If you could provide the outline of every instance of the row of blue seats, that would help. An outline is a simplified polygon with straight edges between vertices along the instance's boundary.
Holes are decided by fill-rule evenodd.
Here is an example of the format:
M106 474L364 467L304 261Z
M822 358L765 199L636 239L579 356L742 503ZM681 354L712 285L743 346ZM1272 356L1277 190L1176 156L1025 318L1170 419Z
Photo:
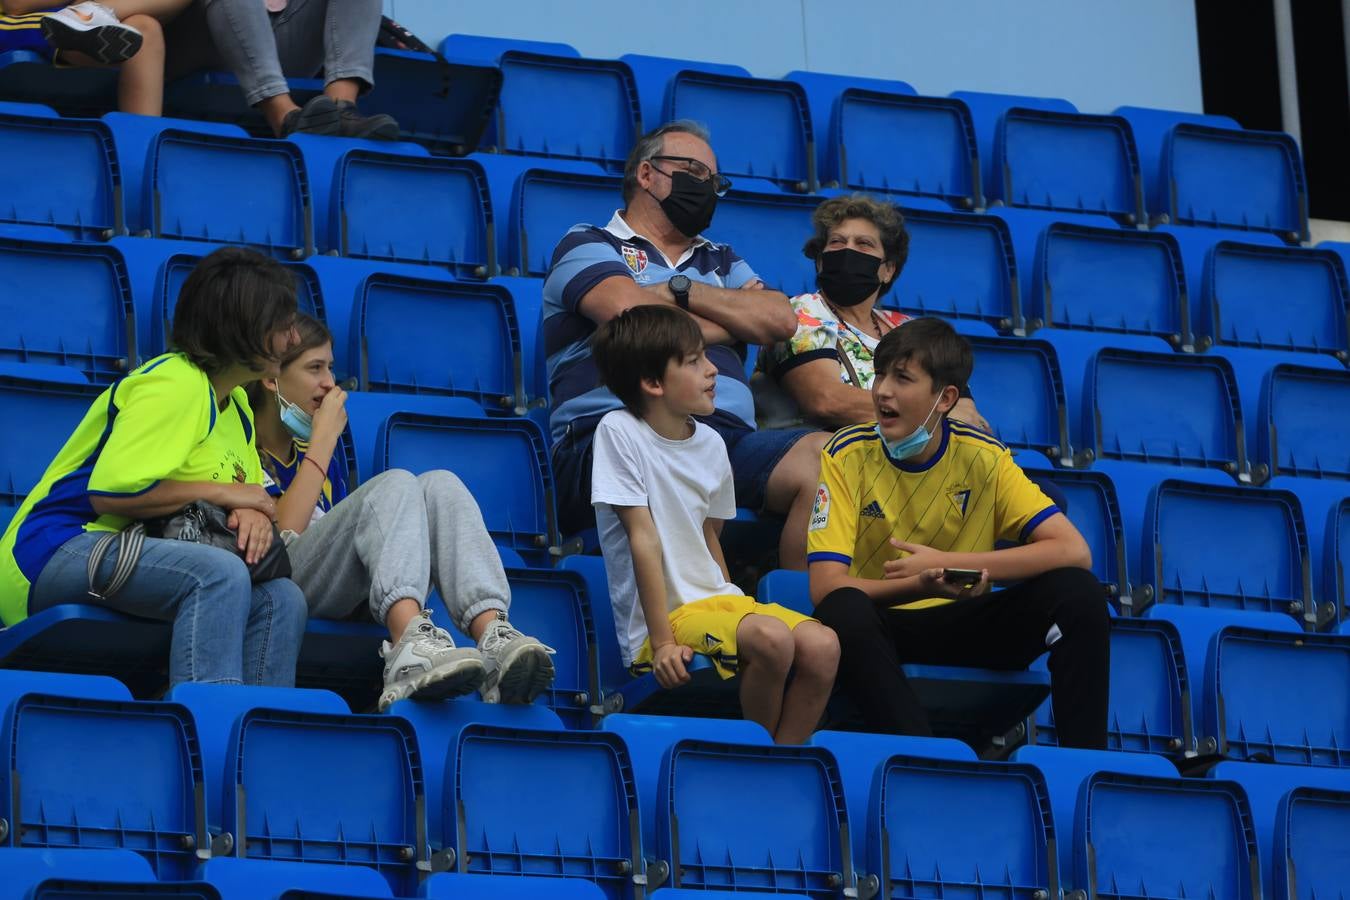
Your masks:
M593 732L564 731L546 710L467 703L398 703L388 716L353 715L339 699L325 692L184 685L160 701L133 701L115 681L38 673L0 673L4 733L1 805L10 828L0 862L46 875L51 866L27 850L134 851L162 881L249 877L258 898L289 888L327 886L355 896L437 896L435 872L590 881L609 900L662 896L657 889L775 892L805 897L954 895L1048 896L1081 887L1097 896L1262 896L1287 896L1292 856L1300 897L1335 891L1347 878L1346 858L1334 844L1350 820L1350 773L1342 769L1226 762L1202 778L1182 779L1169 761L1154 755L1023 748L1007 763L981 762L959 741L820 732L805 747L778 747L752 722L615 715Z

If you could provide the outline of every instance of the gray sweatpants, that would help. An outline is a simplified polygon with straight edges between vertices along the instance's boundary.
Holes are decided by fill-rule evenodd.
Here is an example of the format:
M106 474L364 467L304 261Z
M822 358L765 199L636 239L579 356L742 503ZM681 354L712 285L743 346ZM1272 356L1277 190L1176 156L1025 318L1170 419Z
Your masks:
M375 621L384 624L390 605L402 598L414 599L424 608L430 582L435 584L448 609L452 621L466 634L474 617L491 610L507 611L510 599L509 586L497 551L487 532L478 505L463 483L452 473L440 469L417 476L395 468L372 478L301 533L288 547L295 582L304 590L311 618L344 619L366 601Z

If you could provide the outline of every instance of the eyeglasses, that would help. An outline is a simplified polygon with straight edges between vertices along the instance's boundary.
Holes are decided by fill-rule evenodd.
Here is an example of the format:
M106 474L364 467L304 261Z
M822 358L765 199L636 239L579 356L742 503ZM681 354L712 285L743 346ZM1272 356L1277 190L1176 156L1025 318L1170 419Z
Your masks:
M673 156L659 155L650 157L648 161L655 160L663 160L683 164L686 172L700 182L712 181L715 194L719 197L724 197L732 185L731 180L722 175L713 173L706 164L696 159L680 156ZM657 171L670 177L671 174L653 166Z

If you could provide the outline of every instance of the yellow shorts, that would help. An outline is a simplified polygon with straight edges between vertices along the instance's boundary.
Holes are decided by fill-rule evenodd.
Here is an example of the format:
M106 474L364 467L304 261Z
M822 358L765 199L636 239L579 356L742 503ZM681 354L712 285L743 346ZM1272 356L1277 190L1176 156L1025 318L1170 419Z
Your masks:
M753 614L769 616L784 622L791 630L803 622L816 621L810 617L776 604L762 604L745 595L719 595L683 605L668 615L676 643L690 647L698 654L709 657L722 679L730 679L738 673L736 633L739 623L745 616ZM652 670L653 651L649 637L643 644L629 670L635 675L649 674Z

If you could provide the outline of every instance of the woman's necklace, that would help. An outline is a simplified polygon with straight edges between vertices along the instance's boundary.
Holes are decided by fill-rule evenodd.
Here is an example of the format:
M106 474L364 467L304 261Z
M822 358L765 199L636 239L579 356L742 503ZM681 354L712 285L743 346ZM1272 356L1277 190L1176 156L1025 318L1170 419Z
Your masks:
M875 337L879 339L885 335L882 329L884 320L874 306L869 310L869 322L871 326L871 331L875 333ZM861 337L864 333L862 329L846 320L835 306L830 301L824 300L827 306L835 316L836 320Z

